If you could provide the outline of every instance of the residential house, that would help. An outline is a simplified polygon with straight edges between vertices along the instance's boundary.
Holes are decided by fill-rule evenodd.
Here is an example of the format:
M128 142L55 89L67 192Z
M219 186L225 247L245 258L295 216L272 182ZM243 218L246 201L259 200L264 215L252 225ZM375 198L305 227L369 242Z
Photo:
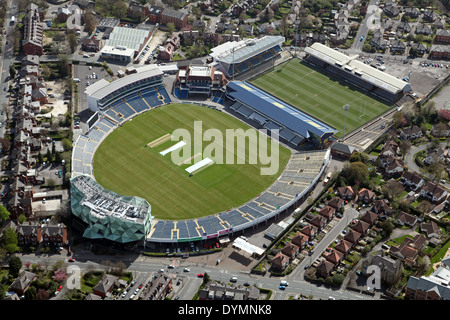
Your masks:
M25 294L25 293L28 289L32 281L36 280L37 279L37 275L31 272L25 270L20 273L18 278L16 278L14 282L10 285L8 290L11 291L15 292L18 296L21 296Z
M188 21L188 14L184 12L171 9L164 9L161 14L160 17L160 23L166 25L171 22L174 23L175 27L179 29L183 28L187 25Z
M192 24L192 28L196 30L204 30L206 27L206 22L203 20L202 20L196 19L198 20L194 20Z
M56 15L58 22L62 23L66 22L68 18L71 14L70 10L66 7L59 7L57 11Z
M316 269L316 273L317 275L325 278L328 277L335 268L335 265L332 263L326 260L322 260Z
M173 288L173 282L172 277L165 274L161 274L153 278L148 284L148 288L145 293L141 298L144 300L163 300L169 292L171 292Z
M343 206L344 206L345 202L344 200L339 197L335 196L330 200L328 201L327 205L335 209L335 211L340 211Z
M415 191L419 189L424 185L425 181L418 173L409 171L404 171L402 177L400 181L403 185L404 187L408 188L413 191Z
M450 268L443 266L441 266L429 276L422 276L419 278L412 276L409 277L406 287L405 298L411 300L450 300L450 284L449 280Z
M136 18L140 17L141 21L143 21L148 17L149 17L150 12L150 8L148 6L139 4L137 2L131 1L128 7L128 12L127 14L129 18Z
M22 46L23 50L26 55L43 55L43 41L44 23L41 23L41 17L40 10L37 5L31 3L28 7L25 15L22 21L23 25L23 35Z
M81 45L81 49L84 51L91 52L96 52L100 51L103 45L102 41L100 39L90 38L84 38L82 41Z
M340 252L345 256L349 253L352 248L352 243L349 243L351 242L345 240L341 240L339 243L338 242L334 248L335 250Z
M417 126L416 125L412 125L412 126L405 128L401 129L400 136L402 139L411 140L422 137L423 134L421 129Z
M42 236L43 244L46 245L52 245L58 247L60 247L66 244L68 239L67 238L67 227L63 224L61 223L57 224L51 223L47 223L43 225L42 226Z
M368 276L372 273L368 271L368 267L374 265L379 267L380 275L381 279L380 280L390 286L396 284L400 280L402 276L402 272L403 268L401 260L395 260L391 258L387 255L380 251L374 255L370 255L362 261L361 273L366 276Z
M431 132L432 135L436 137L450 137L450 124L448 123L441 123L437 125L433 125Z
M436 162L437 161L444 161L448 156L448 149L447 149L443 147L440 147L432 150L428 150L427 155L424 160L424 164L425 163L428 165L430 165Z
M435 238L439 239L440 238L442 234L440 229L438 225L433 221L429 221L431 222L421 223L420 227L422 232L426 233L428 239L429 238Z
M148 22L155 24L160 22L161 13L162 13L164 9L165 8L154 5L151 5L151 6L148 13Z
M119 282L118 284L119 277L108 274L104 274L100 281L98 283L93 289L93 293L103 298L104 298L110 295L113 289L119 287Z
M337 194L344 200L351 200L353 199L355 195L353 190L351 186L346 186L342 187L338 187L337 190Z
M450 31L449 31L445 29L440 29L436 31L436 33L435 42L447 44L450 43Z
M375 193L372 191L366 188L362 188L358 193L358 200L364 202L365 204L370 203L374 200L375 196Z
M317 232L317 229L315 227L308 225L304 227L299 231L307 236L308 236L308 241L312 241L316 236Z
M325 227L327 223L327 219L325 218L321 215L316 215L311 219L310 223L320 231Z
M352 230L357 232L359 233L363 236L367 235L368 231L369 231L370 225L367 223L363 221L359 220L353 227Z
M397 152L399 147L397 143L393 140L389 139L384 143L381 151L379 155L381 157L393 156L394 158L397 154Z
M441 45L433 44L431 48L431 52L430 54L431 58L436 59L450 59L450 45Z
M427 52L427 48L424 44L420 43L413 43L411 46L411 50L415 50L417 53L417 55L421 56L425 54Z
M344 258L344 254L341 252L336 250L332 250L329 254L325 255L325 259L334 265L338 265L342 260Z
M362 221L370 225L370 226L374 225L376 221L378 218L378 214L370 210L369 210L364 213L364 215L359 219Z
M385 50L387 46L387 40L386 40L381 36L379 36L377 37L374 36L370 39L369 44L374 47L378 50Z
M42 238L42 232L40 224L36 222L27 221L18 225L16 230L18 243L19 246L37 246L41 242Z
M394 211L388 204L385 199L380 199L382 200L375 200L373 205L372 207L372 211L378 214L378 218L381 219L386 219L394 213Z
M426 241L426 238L422 235L418 234L412 239L407 237L403 243L397 246L391 246L389 250L393 255L403 260L406 264L410 265L414 264L417 257L418 253L422 248Z
M297 246L301 250L303 250L306 246L309 240L309 237L306 235L300 232L296 232L298 233L292 238L291 242Z
M410 24L407 22L400 22L397 27L397 30L402 32L405 33L410 33L411 29L412 29Z
M390 43L390 52L393 53L404 53L406 49L406 43L399 39L397 40L391 40Z
M397 223L403 226L407 226L412 227L417 223L418 219L416 216L401 211L397 216Z
M272 267L277 270L282 271L289 265L290 261L289 257L284 254L280 251L281 252L278 252L272 260Z
M404 164L401 160L397 159L393 159L395 160L385 167L385 173L389 176L396 176L401 174L404 170Z
M332 207L327 205L319 211L319 215L323 216L326 220L327 223L331 221L335 215L335 209Z
M344 236L344 240L350 243L351 243L352 247L353 247L357 244L361 237L361 234L353 230L349 232Z
M425 10L423 13L423 18L424 20L429 22L433 22L438 19L440 19L440 17L437 13L432 10Z
M395 17L399 15L400 14L400 10L398 6L395 4L389 4L391 5L386 5L383 10L387 15L391 17Z
M416 26L415 30L415 34L422 34L427 36L431 34L432 33L432 29L426 24L420 23Z
M441 29L445 28L446 24L445 19L441 18L436 19L432 24L432 27L435 29Z
M284 255L288 256L291 262L300 252L300 250L299 246L296 245L291 242L288 242L281 251Z
M218 283L214 281L211 281L206 284L204 288L199 291L198 298L200 300L235 300L239 301L250 300L258 300L260 293L259 289L253 286L244 287L240 286L236 286L228 284L222 283ZM153 291L153 295L148 297L144 297L144 300L156 300L153 296L155 296L156 298L159 294L160 300L171 290L172 286L170 284L170 290L165 286L164 295L161 295L160 292L164 290L160 288L165 285L158 285L155 284ZM168 282L171 278L166 276Z
M434 203L439 203L444 200L447 195L447 190L440 185L435 183L431 181L428 181L422 188L420 192L420 195Z
M404 16L412 18L418 18L420 13L419 9L415 7L408 7L404 9Z

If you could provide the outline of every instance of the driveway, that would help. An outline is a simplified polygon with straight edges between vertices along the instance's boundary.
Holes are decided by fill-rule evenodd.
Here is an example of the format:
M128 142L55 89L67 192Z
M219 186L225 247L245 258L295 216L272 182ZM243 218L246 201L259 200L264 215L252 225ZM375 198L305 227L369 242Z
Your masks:
M414 159L414 155L419 152L425 150L431 146L431 142L427 144L422 144L418 146L412 146L406 155L404 160L406 165L407 166L409 171L413 171L419 173L424 176L430 179L433 179L433 176L424 170L419 167L415 162ZM447 142L443 142L439 144L442 148L447 146Z

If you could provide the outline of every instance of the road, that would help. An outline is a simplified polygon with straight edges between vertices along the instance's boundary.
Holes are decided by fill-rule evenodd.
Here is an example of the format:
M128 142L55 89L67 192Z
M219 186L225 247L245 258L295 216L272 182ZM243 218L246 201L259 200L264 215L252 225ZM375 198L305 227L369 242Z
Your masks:
M0 95L0 110L5 112L2 113L4 114L0 114L0 122L3 124L7 121L7 107L9 103L9 93L4 89L8 90L10 82L9 81L9 69L10 65L14 62L15 58L10 39L8 42L10 31L15 27L9 25L10 18L13 16L17 16L17 6L15 5L11 6L11 1L7 1L8 6L5 21L5 28L7 32L6 36L4 35L2 39L2 55L0 60L1 80L1 85L0 89L2 93ZM6 125L3 125L0 128L0 137L4 137Z
M68 258L63 255L55 255L39 257L34 255L21 255L22 263L30 262L48 266L49 268L58 261L65 260L67 265L75 265L79 267L82 275L87 270L97 269L98 270L104 270L109 268L104 261L120 261L127 264L127 271L132 272L133 276L136 281L136 285L128 288L127 293L124 299L128 299L134 292L141 283L147 283L153 275L158 274L160 269L164 269L166 274L176 274L181 280L183 285L178 288L176 294L180 300L191 300L202 282L202 278L196 277L200 273L208 273L211 279L229 283L229 279L233 276L236 276L238 280L236 285L240 285L246 282L251 285L255 285L260 288L268 289L273 291L272 300L286 300L290 296L302 294L306 296L312 296L316 299L327 299L331 296L336 299L351 300L363 300L374 299L373 297L344 290L339 290L322 286L318 286L307 282L300 278L299 266L290 276L285 279L289 282L289 286L284 290L279 289L280 281L285 278L269 277L265 277L251 274L248 271L236 272L225 270L212 266L207 266L190 263L189 259L185 260L176 260L174 269L167 268L167 266L173 264L173 259L167 258L153 258L140 256L133 261L129 260L127 261L116 256L106 257L102 256L98 257L93 254L86 252L81 254L77 257L76 262L68 262ZM325 242L332 241L331 237L324 238L322 247L326 248ZM55 298L60 299L64 294L65 288L62 293ZM316 250L317 256L319 255L319 246ZM185 272L183 268L189 268L189 272ZM342 222L347 221L343 217Z
M361 53L364 43L370 29L375 29L380 23L381 11L378 6L378 0L371 0L368 6L366 15L364 19L362 20L361 24L351 48L352 49L347 51L350 53L357 53L357 54ZM363 41L360 41L361 37L363 37Z

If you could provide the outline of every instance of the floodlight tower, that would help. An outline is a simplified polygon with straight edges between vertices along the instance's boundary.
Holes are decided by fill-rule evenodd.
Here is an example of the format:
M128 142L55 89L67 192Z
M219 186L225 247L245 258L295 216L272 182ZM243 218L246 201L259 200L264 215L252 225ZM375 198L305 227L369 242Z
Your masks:
M345 116L344 129L342 139L343 142L345 135L346 124L347 114L348 109L349 111L350 106L351 105L347 104L343 106L343 108L345 111Z

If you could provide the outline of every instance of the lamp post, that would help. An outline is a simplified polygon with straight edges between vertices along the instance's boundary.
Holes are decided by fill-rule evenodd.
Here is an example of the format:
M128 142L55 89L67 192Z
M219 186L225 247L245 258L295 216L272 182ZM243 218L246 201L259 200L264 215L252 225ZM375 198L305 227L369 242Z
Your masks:
M343 106L343 108L345 111L345 116L344 129L342 139L343 142L345 135L346 124L347 114L348 109L349 111L350 106L351 105L347 104Z
M297 57L297 47L299 43L298 33L298 29L300 24L300 21L298 20L295 21L296 27L296 32L295 47L295 57Z

